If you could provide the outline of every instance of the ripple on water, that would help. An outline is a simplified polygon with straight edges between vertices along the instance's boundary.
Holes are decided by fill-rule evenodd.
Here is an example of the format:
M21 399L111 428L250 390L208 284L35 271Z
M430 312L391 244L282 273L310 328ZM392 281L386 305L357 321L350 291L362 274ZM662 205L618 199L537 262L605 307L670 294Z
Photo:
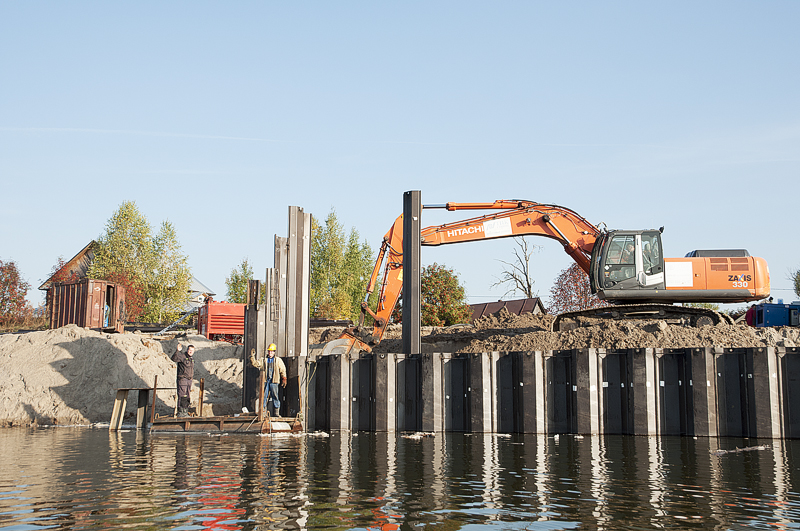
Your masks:
M82 428L10 429L0 430L0 528L14 530L61 528L84 529L251 529L258 525L268 528L385 529L448 522L448 526L514 529L566 529L578 527L692 528L740 526L791 527L800 520L799 473L791 463L800 445L794 441L778 441L765 451L720 454L717 450L744 446L747 441L613 436L593 437L479 436L452 433L417 439L364 433L352 438L339 433L326 437L273 438L246 436L156 435Z

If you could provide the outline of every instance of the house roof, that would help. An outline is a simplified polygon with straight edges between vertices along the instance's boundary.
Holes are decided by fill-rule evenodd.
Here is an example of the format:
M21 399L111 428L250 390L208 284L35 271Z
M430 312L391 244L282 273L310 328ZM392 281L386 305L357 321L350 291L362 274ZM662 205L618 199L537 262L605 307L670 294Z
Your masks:
M78 253L72 258L64 264L62 268L52 274L38 289L46 291L51 287L53 277L66 269L66 273L74 273L80 278L85 278L88 269L94 257L94 246L96 243L93 239Z
M484 316L499 312L502 308L506 308L510 313L518 315L525 313L541 314L546 312L540 298L531 298L485 303L474 304L470 305L472 312L472 322Z
M204 294L212 296L217 295L213 292L206 286L198 280L193 276L192 277L190 283L190 292L200 294Z

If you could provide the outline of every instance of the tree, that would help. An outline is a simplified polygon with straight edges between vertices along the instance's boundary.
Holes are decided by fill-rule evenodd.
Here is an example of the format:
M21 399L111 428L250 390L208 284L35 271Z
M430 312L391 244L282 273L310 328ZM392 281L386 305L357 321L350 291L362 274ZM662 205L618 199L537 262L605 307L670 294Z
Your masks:
M151 226L133 201L124 201L108 221L106 225L105 233L98 238L94 251L94 259L88 270L89 277L102 279L111 272L124 272L144 285L154 269L156 259Z
M169 221L163 221L158 233L152 243L154 254L152 274L147 278L144 314L148 320L159 322L174 321L180 314L184 312L188 302L190 293L191 275L188 263L188 258L182 254L174 227Z
M792 280L793 284L794 291L797 296L800 297L800 268L799 268L790 274L790 280Z
M184 307L188 300L191 275L187 257L183 255L173 225L167 221L162 223L159 233L153 238L151 226L134 202L125 200L107 222L105 232L96 241L94 259L87 272L88 277L112 281L112 277L126 279L126 299L128 303L128 319L162 322L176 316ZM141 315L135 315L135 310L130 303L141 299Z
M125 303L123 319L130 321L135 321L139 319L143 312L145 302L142 288L124 272L111 272L105 276L103 280L123 286L125 294Z
M62 256L59 256L56 263L51 270L50 279L51 283L75 282L81 279L75 271L71 271L65 268L66 264Z
M244 258L238 267L231 270L230 275L226 278L225 282L227 290L226 295L227 301L233 303L247 303L248 280L253 279L253 270L247 258Z
M558 314L571 311L576 311L609 305L591 293L589 277L577 264L573 263L572 265L561 271L550 291L550 298L548 312L554 314Z
M0 322L4 323L13 320L24 317L28 308L27 302L25 298L30 287L30 285L21 278L15 261L5 261L0 260Z
M507 285L509 287L503 296L511 294L520 293L527 298L538 297L538 292L534 292L533 287L535 282L531 277L531 256L541 247L529 243L528 239L518 236L513 238L517 247L514 250L514 260L510 262L502 260L498 260L505 265L498 280L491 287Z
M457 275L452 269L448 269L444 266L435 263L424 268L421 274L421 320L423 326L449 326L469 322L472 314L471 308L466 301L466 293L464 287L460 285Z
M322 224L317 223L316 219L312 219L310 290L311 306L312 315L318 318L358 320L361 312L360 307L372 270L373 256L370 248L366 241L359 243L359 234L355 229L351 229L349 237L345 238L344 228L337 218L333 209Z

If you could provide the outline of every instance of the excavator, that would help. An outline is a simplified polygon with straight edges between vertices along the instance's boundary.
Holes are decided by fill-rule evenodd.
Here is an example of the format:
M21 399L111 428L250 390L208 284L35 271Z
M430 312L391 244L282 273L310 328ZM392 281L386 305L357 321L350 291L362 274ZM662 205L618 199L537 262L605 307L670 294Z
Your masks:
M664 258L662 251L662 228L653 230L608 230L603 223L599 228L568 208L523 200L499 200L491 203L449 203L438 205L425 205L423 209L438 208L450 211L473 210L490 210L494 213L421 229L421 245L431 246L527 235L536 235L556 240L563 245L565 251L589 277L592 293L611 305L602 307L559 314L553 322L553 330L570 329L582 317L613 319L649 319L676 320L696 327L732 322L728 316L704 307L677 306L673 303L742 303L764 299L770 294L770 279L766 259L750 256L745 249L708 250L692 251L684 258ZM347 329L335 340L326 344L322 354L370 351L380 343L401 293L403 281L403 218L401 214L385 235L368 285L358 325ZM382 270L383 274L376 311L371 310L367 302L377 284ZM374 319L371 331L364 326L367 313Z

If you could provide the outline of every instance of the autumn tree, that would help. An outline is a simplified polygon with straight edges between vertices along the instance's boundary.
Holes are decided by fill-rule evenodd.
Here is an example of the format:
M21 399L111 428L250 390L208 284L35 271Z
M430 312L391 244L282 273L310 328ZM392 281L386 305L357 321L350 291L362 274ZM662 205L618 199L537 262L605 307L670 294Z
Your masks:
M28 307L26 296L30 286L20 275L15 261L4 261L0 260L0 323L4 323L24 317Z
M143 312L145 302L142 288L125 272L114 271L105 275L103 280L120 285L124 289L125 299L124 315L120 317L124 320L131 321L137 321Z
M74 271L72 271L65 267L68 264L64 261L63 256L59 256L54 266L52 267L50 277L50 282L54 283L69 282L75 282L80 280L79 275Z
M373 260L372 252L366 241L359 242L359 233L353 228L347 238L343 227L336 217L335 211L331 211L322 225L312 218L310 293L312 315L318 318L358 320L361 311L360 306L370 276L372 272Z
M247 303L248 281L253 278L253 270L247 258L244 258L238 267L231 270L230 275L226 278L225 282L227 290L226 295L227 301L231 303Z
M550 291L550 298L548 312L554 314L558 314L571 311L575 311L609 305L591 293L590 281L588 275L574 262L572 265L561 271Z
M533 298L538 296L538 292L535 292L533 288L535 282L531 275L531 261L533 253L540 249L540 246L532 244L525 238L517 235L514 239L516 246L514 250L514 259L510 261L499 260L504 266L499 278L491 287L502 286L507 288L504 297L510 294L519 293L527 298Z
M449 326L469 322L472 314L471 308L466 301L466 290L459 282L457 274L451 269L437 263L434 263L423 268L420 279L421 285L421 325L426 326ZM400 303L395 318L396 322L402 319L402 304Z
M149 222L133 201L124 201L107 223L105 231L96 241L93 261L87 273L90 278L109 280L114 276L127 279L126 299L130 301L138 298L139 294L129 295L129 290L138 290L141 295L142 312L136 317L129 304L128 319L161 322L175 317L188 302L191 277L187 256L183 255L173 225L168 222L162 223L159 233L154 237Z

